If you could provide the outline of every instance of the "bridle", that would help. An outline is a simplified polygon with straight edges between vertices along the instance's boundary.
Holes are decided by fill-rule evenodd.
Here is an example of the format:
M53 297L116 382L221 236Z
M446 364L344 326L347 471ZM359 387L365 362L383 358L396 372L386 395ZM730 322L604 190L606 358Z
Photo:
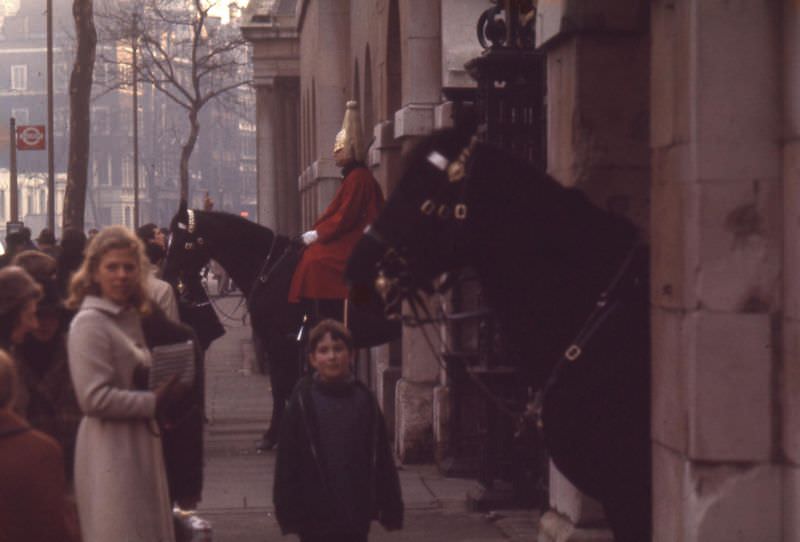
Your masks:
M188 239L183 241L183 250L190 253L195 252L206 261L210 259L210 255L205 248L205 239L201 236L197 235L197 225L195 213L193 209L187 209L187 222L185 223L178 221L176 224L177 228L186 232ZM168 244L165 260L170 262L170 253L174 250L173 243L176 241L172 235ZM182 294L182 284L179 277L177 287ZM200 253L201 249L205 252Z
M446 174L447 180L431 197L427 198L419 205L418 212L426 218L440 223L455 230L457 237L462 237L468 216L468 205L466 201L466 187L474 151L479 142L478 136L472 136L468 145L463 148L455 159L451 161L436 149L429 152L426 158L427 163L441 174ZM429 293L437 292L442 293L452 286L452 280L446 280L436 288L431 285L422 285L413 281L409 263L402 250L395 247L386 234L382 232L373 224L366 229L365 234L384 248L384 253L376 264L378 271L374 286L384 303L385 316L390 319L399 319L401 301L407 300L412 306L426 307L419 296L420 289Z

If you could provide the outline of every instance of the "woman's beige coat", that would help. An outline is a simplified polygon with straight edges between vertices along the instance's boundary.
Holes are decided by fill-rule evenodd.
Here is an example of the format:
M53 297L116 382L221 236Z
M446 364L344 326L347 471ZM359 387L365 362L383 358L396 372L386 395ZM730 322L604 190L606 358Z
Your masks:
M101 297L87 296L71 325L68 338L69 365L77 397L84 416L79 429L76 447L75 485L83 542L174 542L173 525L160 438L155 433L155 396L152 392L133 390L132 380L136 363L150 364L151 356L145 345L139 315L133 308L124 309Z

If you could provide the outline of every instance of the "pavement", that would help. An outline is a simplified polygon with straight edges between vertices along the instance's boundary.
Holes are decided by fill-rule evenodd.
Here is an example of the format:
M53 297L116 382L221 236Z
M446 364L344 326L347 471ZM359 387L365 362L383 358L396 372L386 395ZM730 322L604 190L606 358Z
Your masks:
M256 442L267 427L272 408L268 376L259 373L254 358L249 324L242 321L245 310L239 295L212 298L224 323L228 332L210 346L206 359L206 416L204 491L198 514L212 523L214 542L236 542L297 541L295 536L282 537L274 516L272 494L275 452L256 453ZM369 537L374 542L438 541L491 542L509 541L516 542L536 540L537 511L528 509L501 510L484 513L468 511L466 495L478 486L475 480L443 477L434 465L404 465L399 467L405 510L405 525L401 531L387 532L375 522Z

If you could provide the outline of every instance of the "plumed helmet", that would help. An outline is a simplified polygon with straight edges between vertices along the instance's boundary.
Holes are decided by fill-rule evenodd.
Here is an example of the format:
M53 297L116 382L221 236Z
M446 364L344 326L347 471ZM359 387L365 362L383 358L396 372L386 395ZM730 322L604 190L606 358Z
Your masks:
M358 102L351 100L346 103L346 108L342 128L336 135L333 152L343 149L347 150L352 158L357 161L361 162L365 161L364 139L358 107Z

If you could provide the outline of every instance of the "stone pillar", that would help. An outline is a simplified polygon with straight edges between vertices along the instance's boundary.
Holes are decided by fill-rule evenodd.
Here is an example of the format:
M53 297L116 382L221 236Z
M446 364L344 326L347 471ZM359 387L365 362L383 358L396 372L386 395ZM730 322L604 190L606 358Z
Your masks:
M258 219L259 223L280 233L290 235L298 234L299 227L299 199L294 180L297 178L299 166L298 150L299 146L298 131L299 118L298 107L298 79L270 77L256 85L257 147L258 197Z
M800 104L797 99L800 94L800 4L786 0L784 10L784 45L783 66L785 71L783 92L784 100L783 180L784 188L785 235L784 252L785 261L784 284L785 306L783 327L784 339L784 364L782 378L781 402L784 406L782 425L783 452L787 460L783 478L784 506L783 532L789 534L785 539L794 542L800 539Z
M700 0L678 2L659 0L652 3L652 66L651 143L653 154L652 244L654 541L711 542L737 540L797 541L797 492L797 400L797 250L798 233L797 118L782 127L785 112L779 96L796 108L797 88L797 2L735 3ZM781 412L783 408L784 446L781 451ZM778 27L782 19L788 30L784 37ZM781 406L780 387L789 403ZM781 464L781 457L789 457L790 467ZM783 144L782 130L791 134ZM788 264L781 277L784 256ZM783 56L781 37L787 45Z
M311 89L313 101L307 115L315 115L304 124L313 127L312 133L315 138L313 145L316 152L307 174L300 179L300 188L304 200L302 221L305 228L310 227L331 201L341 181L341 175L332 158L332 152L335 135L341 128L347 97L350 52L349 47L349 2L342 0L318 0L309 4L301 32L302 66L303 89Z
M396 450L402 463L413 463L430 462L433 458L434 445L433 436L434 400L434 389L440 381L440 368L432 351L421 330L414 328L404 328L402 339L402 364L401 377L397 384L396 393ZM426 331L434 346L442 340L429 326ZM435 308L429 304L429 310L434 314ZM404 307L404 312L410 314L408 307Z
M294 235L299 232L299 198L297 194L297 177L300 171L299 156L299 42L294 15L286 15L281 12L261 12L262 7L251 5L245 11L241 28L243 36L253 44L253 61L254 85L256 89L257 203L257 222L283 234Z
M547 54L547 123L548 172L564 185L578 187L599 207L626 215L639 226L647 239L649 208L648 88L649 80L649 37L647 33L646 0L598 0L590 3L577 0L558 0L540 4L540 21L536 28L539 44ZM550 488L550 509L541 519L539 542L596 541L612 541L611 534L606 527L602 506L579 491L551 465Z
M411 145L416 137L428 134L434 129L434 106L440 102L441 88L441 32L439 3L426 0L400 0L402 56L402 99L403 107L394 113L394 138L403 149ZM404 327L402 341L402 375L397 384L395 400L396 410L396 426L395 443L401 462L425 462L433 460L433 391L439 380L439 368L419 330Z

